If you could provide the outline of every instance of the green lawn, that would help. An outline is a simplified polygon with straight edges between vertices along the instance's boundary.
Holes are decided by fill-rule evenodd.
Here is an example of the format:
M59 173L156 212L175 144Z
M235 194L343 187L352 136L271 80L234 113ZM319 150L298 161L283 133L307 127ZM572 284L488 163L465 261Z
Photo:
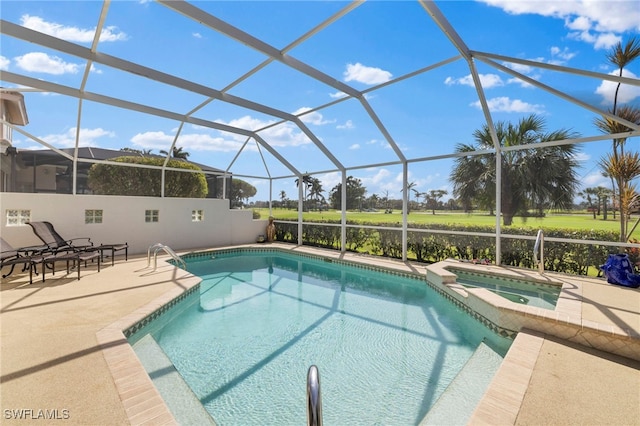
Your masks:
M594 220L592 213L577 214L549 214L543 218L514 218L512 227L521 227L550 229L603 230L615 231L619 230L619 219L614 220L611 214L605 222L600 215ZM454 224L495 225L495 216L490 216L485 213L475 213L471 214L442 211L436 211L435 215L430 211L414 211L409 214L408 223L429 224ZM395 222L402 222L401 212L397 210L390 214L386 214L383 210L376 212L347 212L348 221L361 222L378 222L382 223ZM338 211L330 210L321 212L307 212L303 213L303 220L311 222L318 220L340 220L342 214ZM272 214L276 220L297 220L297 210L273 209ZM266 218L270 215L268 209L253 209L259 212L262 218ZM640 224L631 237L640 240ZM637 219L635 215L630 222L631 227Z

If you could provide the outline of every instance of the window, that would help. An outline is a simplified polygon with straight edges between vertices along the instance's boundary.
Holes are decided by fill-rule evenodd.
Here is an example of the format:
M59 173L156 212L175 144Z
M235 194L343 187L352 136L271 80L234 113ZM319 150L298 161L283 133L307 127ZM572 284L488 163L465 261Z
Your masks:
M192 222L198 222L203 221L203 210L192 210Z
M9 210L9 208L6 212L6 226L18 226L23 225L30 221L30 210Z
M152 222L159 222L159 210L145 210L145 222L149 223Z
M85 210L85 224L95 224L102 223L103 215L103 210L99 209L101 210Z

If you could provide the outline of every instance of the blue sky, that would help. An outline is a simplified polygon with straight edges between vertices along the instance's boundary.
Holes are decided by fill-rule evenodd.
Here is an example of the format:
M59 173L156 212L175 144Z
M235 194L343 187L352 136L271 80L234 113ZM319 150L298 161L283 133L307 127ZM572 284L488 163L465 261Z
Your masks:
M435 68L368 93L365 100L406 159L427 158L452 154L457 143L473 143L472 132L486 122L465 60L461 59L435 67L459 54L419 2L410 1L370 1L356 7L315 34L286 51L289 56L360 92L429 66ZM326 105L345 96L342 92L275 60L235 86L231 83L266 60L266 55L227 37L154 1L113 1L109 7L97 50L234 96L292 114ZM640 34L640 10L636 1L538 1L488 0L484 1L440 1L435 4L471 50L606 74L618 71L606 61L605 53L615 44ZM258 177L289 176L293 173L262 148L246 137L187 123L177 134L181 122L84 100L78 121L79 100L59 94L25 91L30 122L23 131L56 148L74 147L79 127L79 146L168 150L178 133L177 146L190 153L189 160L230 171L254 185L259 193L251 201L269 199L269 182ZM87 64L86 60L2 34L0 38L0 70L79 89L88 66L85 90L186 115L206 101L207 97L136 76L102 63ZM356 99L347 99L300 117L306 126L343 166L357 168L347 173L361 179L369 194L401 198L402 166L393 164L399 158L364 106ZM205 1L192 4L280 51L350 4L337 1ZM579 132L583 137L601 135L592 123L597 114L535 87L479 60L475 62L494 121L514 122L535 112L545 118L548 131L564 128ZM103 5L97 1L1 1L1 19L90 48ZM322 181L326 196L341 179L335 165L294 123L286 122L258 131L259 135L299 171L312 173ZM610 108L615 84L602 79L496 61L601 110ZM250 130L262 129L282 119L215 99L192 114L196 118ZM453 163L452 159L409 163L409 180L421 192L442 188L452 193L448 177ZM610 148L610 141L580 143L580 181L586 186L609 185L596 163ZM298 196L294 177L273 180L273 199L279 199L282 190L293 200ZM639 105L640 86L622 85L619 101ZM13 145L20 149L43 149L42 144L16 132ZM624 76L637 79L640 74L640 59L625 70ZM628 140L631 149L640 149L640 137ZM0 77L0 86L17 87L13 82ZM385 164L379 167L363 168L370 164Z

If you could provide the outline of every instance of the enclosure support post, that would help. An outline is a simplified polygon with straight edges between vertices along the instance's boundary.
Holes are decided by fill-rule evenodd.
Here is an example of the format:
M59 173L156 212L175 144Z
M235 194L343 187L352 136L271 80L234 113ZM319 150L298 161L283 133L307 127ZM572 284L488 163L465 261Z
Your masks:
M347 171L343 169L342 174L342 180L341 203L341 253L346 253L346 217L347 205L346 207L347 199Z
M495 262L497 266L501 264L501 214L502 210L501 205L501 198L502 166L501 168L502 162L501 160L502 156L502 152L499 145L496 148L496 218L496 258Z
M407 237L408 215L408 164L405 160L403 163L403 213L402 236L402 259L405 263L407 260Z
M303 186L306 184L304 180L304 176L300 174L299 178L298 193L298 245L301 246L303 245L303 217L304 199Z

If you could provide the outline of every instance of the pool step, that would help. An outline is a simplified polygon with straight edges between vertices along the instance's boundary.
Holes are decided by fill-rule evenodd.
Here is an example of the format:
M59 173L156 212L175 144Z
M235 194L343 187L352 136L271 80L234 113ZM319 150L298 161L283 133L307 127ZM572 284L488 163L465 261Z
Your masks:
M434 425L444 426L449 425L466 425L475 408L483 396L502 362L503 358L482 342L468 361L420 423L421 426Z
M132 346L134 350L174 417L180 425L215 425L215 421L204 408L199 400L180 375L164 352L151 335L147 334Z

